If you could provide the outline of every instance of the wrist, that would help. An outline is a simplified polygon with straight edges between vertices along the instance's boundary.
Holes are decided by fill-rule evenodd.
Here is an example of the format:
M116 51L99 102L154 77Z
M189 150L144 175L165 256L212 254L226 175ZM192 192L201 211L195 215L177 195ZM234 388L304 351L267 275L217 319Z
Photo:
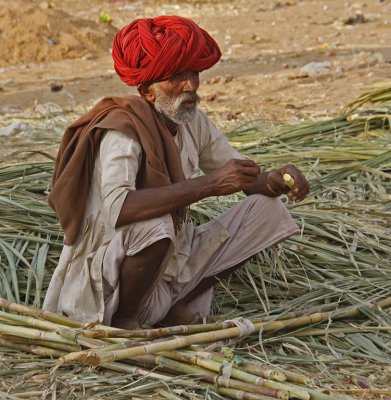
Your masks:
M265 182L266 182L266 187L269 193L267 194L270 195L272 197L277 197L281 195L282 194L278 192L273 189L269 182L269 177L271 173L271 171L265 171L267 174Z
M205 175L204 175L194 178L194 182L197 186L200 199L201 199L216 195L215 185L209 174Z

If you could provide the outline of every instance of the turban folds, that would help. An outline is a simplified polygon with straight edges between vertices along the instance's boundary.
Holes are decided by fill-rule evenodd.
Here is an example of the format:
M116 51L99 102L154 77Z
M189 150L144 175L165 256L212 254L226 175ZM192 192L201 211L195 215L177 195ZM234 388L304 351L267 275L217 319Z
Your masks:
M114 67L121 80L130 86L135 86L141 83L166 80L174 74L189 71L201 71L212 67L221 58L221 52L216 42L209 34L190 19L177 16L160 16L155 18L138 19L123 28L116 34L113 45L112 54L114 62Z

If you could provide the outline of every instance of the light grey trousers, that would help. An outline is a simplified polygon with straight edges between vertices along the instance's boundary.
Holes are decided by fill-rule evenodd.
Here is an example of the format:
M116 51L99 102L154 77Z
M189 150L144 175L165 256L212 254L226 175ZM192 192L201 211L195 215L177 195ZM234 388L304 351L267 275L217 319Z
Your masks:
M140 323L153 325L162 320L173 305L187 295L206 277L213 276L240 263L271 245L278 243L299 232L299 228L294 222L285 206L279 199L258 195L253 195L246 198L213 220L197 227L186 227L179 237L174 233L172 220L169 215L154 219L133 224L131 230L122 230L113 238L106 251L102 268L105 285L105 304L104 323L109 325L118 305L119 291L119 270L124 256L131 256L146 248L155 242L168 237L172 242L171 249L163 262L162 273L156 284L144 298L140 307L139 316ZM209 315L213 298L213 287L190 302L189 307L191 311L205 317Z

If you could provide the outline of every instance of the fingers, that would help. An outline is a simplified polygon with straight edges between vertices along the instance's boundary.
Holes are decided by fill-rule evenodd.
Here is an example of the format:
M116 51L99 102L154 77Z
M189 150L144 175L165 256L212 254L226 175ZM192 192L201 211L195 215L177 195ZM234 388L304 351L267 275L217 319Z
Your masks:
M284 194L288 194L286 193L290 192L290 188L286 185L283 179L283 174L286 172L279 169L280 170L273 170L269 172L267 179L267 185L269 190L273 193L279 195Z
M287 194L288 198L296 202L300 202L308 195L310 191L310 187L309 183L302 173L299 169L292 165L288 165L284 167L285 173L290 175L293 179L294 183L290 190Z
M258 166L254 161L247 159L233 159L228 162L230 162L246 167L254 167L258 168Z
M254 162L251 160L232 160L228 162L232 165L232 168L234 168L235 172L242 175L248 175L257 178L258 174L260 173L260 169L258 165Z
M223 166L211 173L213 179L216 195L228 195L242 190L246 187L253 187L259 176L259 168L256 163L250 160L232 159Z
M288 198L295 202L300 202L309 194L310 188L309 182L307 180L299 169L292 165L286 165L276 170L270 171L267 182L269 186L272 191L281 194L286 194Z

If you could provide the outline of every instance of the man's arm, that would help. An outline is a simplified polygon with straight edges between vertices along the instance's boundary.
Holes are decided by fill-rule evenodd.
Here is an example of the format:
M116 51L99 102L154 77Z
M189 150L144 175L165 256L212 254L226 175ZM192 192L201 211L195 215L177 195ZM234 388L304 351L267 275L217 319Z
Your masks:
M231 160L224 165L209 174L175 184L155 188L130 191L127 195L117 220L116 228L130 223L158 217L171 212L176 209L187 206L206 197L232 194L242 190L248 195L255 194L261 194L271 197L276 197L282 194L286 194L292 200L296 202L303 200L309 194L309 184L301 172L294 165L287 165L275 170L260 172L257 164L250 160ZM292 188L287 187L282 177L285 173L291 175L295 183Z
M252 160L229 160L225 165L206 175L178 183L157 188L145 189L133 191L129 191L119 214L116 225L117 228L130 223L158 217L166 214L176 209L187 206L206 197L232 194L239 191L249 191L253 190L259 178L259 168Z

